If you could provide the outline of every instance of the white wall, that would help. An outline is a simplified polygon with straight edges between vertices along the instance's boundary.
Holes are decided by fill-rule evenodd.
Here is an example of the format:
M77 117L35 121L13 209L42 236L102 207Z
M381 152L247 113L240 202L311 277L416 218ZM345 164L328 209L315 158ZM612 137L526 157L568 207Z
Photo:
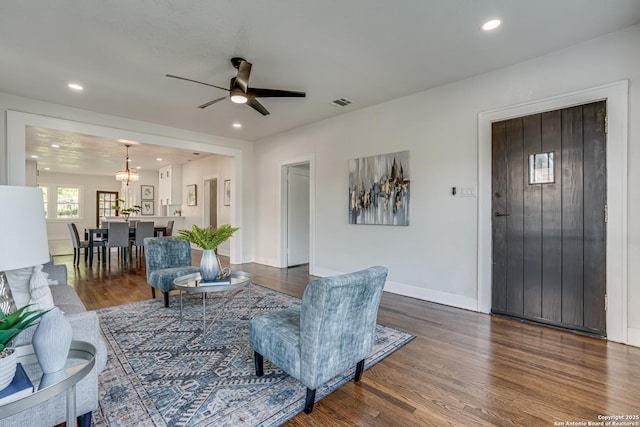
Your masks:
M204 200L205 180L217 178L218 212L218 224L231 223L231 206L224 206L223 199L223 190L224 180L232 178L232 171L233 159L226 156L215 155L187 163L183 167L183 185L197 184L197 206L186 206L186 194L183 195L183 216L185 216L185 228L191 228L194 223L200 226L204 226L205 207ZM230 240L219 246L218 252L222 255L228 256L230 251Z
M629 108L628 185L628 312L629 342L640 345L640 264L632 261L640 258L640 224L632 219L640 217L640 149L638 111L640 107L640 93L635 82L640 81L640 56L636 53L640 42L640 25L558 52L510 67L300 128L255 142L255 157L261 159L255 166L256 208L255 259L277 266L279 248L275 244L279 232L277 176L280 165L289 159L305 155L314 155L316 160L315 241L315 274L322 275L347 272L377 264L388 266L390 272L386 290L471 309L477 308L478 216L478 198L451 197L451 186L478 188L478 116L480 112L542 99L623 79L630 79ZM411 197L411 226L403 227L348 225L347 164L348 159L410 149Z
M96 226L96 191L115 191L119 192L121 198L123 197L121 191L121 183L115 180L114 176L102 176L79 174L70 174L54 173L40 170L38 174L37 179L37 184L60 184L65 185L80 186L82 193L82 199L84 202L81 207L81 218L74 220L82 238L82 230ZM47 230L49 240L71 240L67 226L68 220L59 220L51 219L47 221ZM143 172L140 172L140 181L136 182L139 191L139 184L152 185L157 186L158 178L155 172ZM135 186L132 182L131 186Z

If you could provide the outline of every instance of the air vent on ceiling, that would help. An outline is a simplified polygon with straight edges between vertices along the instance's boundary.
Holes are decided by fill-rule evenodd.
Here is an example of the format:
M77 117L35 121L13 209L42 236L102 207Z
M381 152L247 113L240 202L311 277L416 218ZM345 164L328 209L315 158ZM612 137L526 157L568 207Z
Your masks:
M349 105L353 102L345 98L340 98L331 102L332 105L340 107L344 107Z

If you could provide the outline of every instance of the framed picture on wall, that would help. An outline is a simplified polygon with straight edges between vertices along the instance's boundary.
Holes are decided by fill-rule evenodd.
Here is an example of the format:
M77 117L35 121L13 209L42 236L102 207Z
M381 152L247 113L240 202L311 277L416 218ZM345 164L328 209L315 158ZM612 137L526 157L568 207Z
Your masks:
M228 179L224 181L224 187L223 191L224 195L223 202L225 206L229 206L230 205L231 197L231 188L230 179Z
M154 200L154 186L152 185L141 185L141 200Z
M191 185L187 185L187 206L196 206L197 204L197 187L196 183Z
M154 204L153 200L149 200L151 201L142 201L141 204L141 215L154 215Z

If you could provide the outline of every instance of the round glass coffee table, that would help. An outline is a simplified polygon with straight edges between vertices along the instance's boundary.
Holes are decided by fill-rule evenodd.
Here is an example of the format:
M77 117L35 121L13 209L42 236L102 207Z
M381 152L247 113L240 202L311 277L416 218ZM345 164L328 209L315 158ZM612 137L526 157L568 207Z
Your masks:
M72 341L68 355L66 366L63 370L47 376L42 374L32 346L28 345L17 347L17 361L22 364L35 389L34 393L0 406L0 419L3 419L32 407L66 391L67 408L67 426L76 426L76 384L88 374L94 366L96 350L92 344L84 341Z
M251 274L240 271L231 271L228 282L203 282L200 273L195 273L179 277L174 280L174 286L180 293L180 320L183 321L183 293L194 294L201 294L202 304L202 320L203 340L207 331L222 314L227 303L235 297L243 288L247 288L247 295L248 317L251 320ZM218 293L222 294L223 300L216 315L207 323L206 304L207 294Z

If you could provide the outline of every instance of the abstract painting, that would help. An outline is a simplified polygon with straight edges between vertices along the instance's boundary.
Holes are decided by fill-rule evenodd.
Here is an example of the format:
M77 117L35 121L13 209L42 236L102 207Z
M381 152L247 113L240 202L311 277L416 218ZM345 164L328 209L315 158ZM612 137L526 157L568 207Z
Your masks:
M398 152L349 160L349 224L394 225L405 226L409 225L409 202L410 196L409 151Z

